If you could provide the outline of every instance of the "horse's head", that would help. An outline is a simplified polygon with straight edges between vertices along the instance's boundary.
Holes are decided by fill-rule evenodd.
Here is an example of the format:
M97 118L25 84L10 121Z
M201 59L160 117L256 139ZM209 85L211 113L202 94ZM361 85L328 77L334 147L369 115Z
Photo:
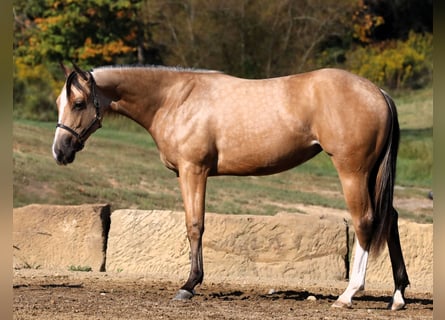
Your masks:
M82 150L85 142L92 133L101 127L101 117L102 111L96 91L96 83L91 73L82 70L74 64L74 70L70 71L62 65L65 72L66 80L63 88L56 101L58 110L58 121L53 146L53 155L58 164L65 165L74 161L76 152Z

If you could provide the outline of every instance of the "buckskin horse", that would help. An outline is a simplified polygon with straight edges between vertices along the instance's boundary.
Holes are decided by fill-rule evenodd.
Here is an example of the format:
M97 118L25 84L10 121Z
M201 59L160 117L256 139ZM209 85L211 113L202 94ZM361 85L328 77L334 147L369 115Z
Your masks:
M393 207L393 194L395 181L396 163L400 132L395 104L387 93L366 79L338 69L323 69L306 73L267 79L250 80L231 76L220 72L162 67L107 66L85 71L74 64L72 71L64 66L66 81L57 101L58 119L52 151L57 164L65 165L74 161L76 152L80 151L91 134L101 127L103 115L109 112L121 114L137 122L151 134L159 151L162 163L177 174L185 210L186 229L191 251L191 269L188 279L174 298L183 300L193 298L195 286L202 283L204 274L203 269L202 240L204 229L206 181L209 176L226 175L240 176L274 174L294 167L310 159L323 150L329 155L337 171L356 236L355 256L350 279L347 287L334 303L334 307L352 308L352 299L356 292L364 289L368 255L379 252L387 244L391 260L395 289L388 307L394 311L405 307L404 291L409 284L398 233L398 213Z

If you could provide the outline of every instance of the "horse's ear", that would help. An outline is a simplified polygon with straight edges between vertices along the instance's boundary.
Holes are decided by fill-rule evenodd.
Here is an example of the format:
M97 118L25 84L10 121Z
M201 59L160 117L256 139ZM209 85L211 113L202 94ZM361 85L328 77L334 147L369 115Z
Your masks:
M84 71L72 61L72 64L75 71L80 75L83 80L87 81L88 79L88 73L85 71Z
M71 72L71 70L67 67L64 65L63 61L60 61L59 64L61 68L65 75L65 77L69 77L68 76Z

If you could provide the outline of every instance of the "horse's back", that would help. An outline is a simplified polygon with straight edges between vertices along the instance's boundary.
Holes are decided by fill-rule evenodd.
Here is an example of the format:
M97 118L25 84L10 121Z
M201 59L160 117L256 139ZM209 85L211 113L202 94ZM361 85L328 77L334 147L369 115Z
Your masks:
M175 126L180 128L181 137L168 137L176 140L180 156L193 161L206 161L212 165L212 174L232 174L237 175L268 174L286 170L307 161L323 149L329 154L338 157L345 157L354 153L368 154L374 152L371 148L381 145L384 139L388 114L386 103L378 87L365 79L339 69L323 69L316 71L283 77L259 80L242 79L222 74L207 74L199 75L199 79L187 101L175 116Z
M316 71L278 78L260 80L253 83L246 82L246 87L252 86L251 93L239 85L244 95L236 95L230 99L238 99L238 106L232 109L229 118L226 114L220 128L229 127L232 120L236 125L232 130L224 133L224 137L231 136L241 148L252 149L257 154L272 152L286 157L291 156L297 164L305 161L315 153L314 144L320 144L323 149L330 154L349 153L381 144L387 130L389 111L385 100L378 87L368 80L340 69L321 69ZM246 100L246 104L240 104L239 100ZM311 156L306 156L305 152L309 152ZM254 148L246 145L254 145Z
M269 174L286 170L304 162L311 158L321 150L316 142L316 138L309 129L313 112L302 103L292 107L289 95L288 82L293 76L268 79L250 80L221 75L217 75L220 79L215 83L214 94L217 98L208 102L211 137L214 137L215 149L218 155L217 174L252 175Z

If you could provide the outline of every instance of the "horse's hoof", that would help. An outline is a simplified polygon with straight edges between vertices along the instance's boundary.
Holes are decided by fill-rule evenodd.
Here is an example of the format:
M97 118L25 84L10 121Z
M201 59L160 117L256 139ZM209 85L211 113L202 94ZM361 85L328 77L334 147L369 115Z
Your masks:
M339 300L336 300L332 305L331 307L336 308L341 308L352 309L352 303L346 303Z
M396 290L392 299L387 308L393 311L395 311L403 309L405 306L406 305L402 294L400 291L401 290Z
M406 305L403 299L401 300L397 299L393 299L388 305L387 309L390 310L395 311L404 309Z
M194 296L194 292L190 292L190 291L184 289L180 289L177 293L173 300L178 301L185 300L189 300Z
M388 305L388 309L392 310L393 311L401 310L404 309L406 304L404 303L391 303Z

